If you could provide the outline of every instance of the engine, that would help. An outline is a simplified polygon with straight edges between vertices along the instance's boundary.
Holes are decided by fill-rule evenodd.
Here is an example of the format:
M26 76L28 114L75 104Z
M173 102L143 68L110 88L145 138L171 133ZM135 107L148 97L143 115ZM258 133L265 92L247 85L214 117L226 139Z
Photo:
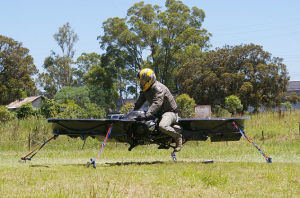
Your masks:
M146 120L148 121L141 119L145 117L145 112L143 111L133 111L128 114L124 116L124 119L134 120L139 117L140 119L144 121L138 121L132 126L132 130L133 134L132 135L138 143L139 144L147 144L151 143L152 139L152 137L158 134L158 130L157 125L158 119L154 120Z

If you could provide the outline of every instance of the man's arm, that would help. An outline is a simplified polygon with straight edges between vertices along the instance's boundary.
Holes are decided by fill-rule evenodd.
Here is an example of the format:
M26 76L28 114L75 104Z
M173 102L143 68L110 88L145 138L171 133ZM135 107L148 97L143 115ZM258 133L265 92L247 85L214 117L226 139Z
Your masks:
M164 92L162 88L158 86L158 87L155 88L155 94L153 98L153 101L151 105L146 113L146 117L150 117L150 116L155 114L161 107L163 103L164 97Z
M146 100L146 99L142 91L141 91L139 96L136 102L134 107L134 111L139 109L143 105Z

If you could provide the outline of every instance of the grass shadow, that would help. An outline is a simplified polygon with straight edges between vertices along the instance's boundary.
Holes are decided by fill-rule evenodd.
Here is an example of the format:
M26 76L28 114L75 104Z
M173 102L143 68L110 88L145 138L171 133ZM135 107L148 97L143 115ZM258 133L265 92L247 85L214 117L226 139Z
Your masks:
M48 165L29 165L29 167L38 168L36 167L49 168L51 167Z
M97 167L105 167L122 166L139 165L139 166L146 165L150 165L159 164L170 163L166 161L151 161L143 162L133 161L129 161L127 162L112 162L100 163L96 163L97 165ZM60 166L72 166L83 167L87 167L91 166L92 168L92 164L88 165L88 163L84 163L86 164L64 164Z
M97 163L97 167L105 167L124 166L134 166L136 165L141 166L146 165L165 164L174 164L179 163L177 164L188 163L194 163L209 164L214 163L216 162L212 160L195 162L196 161L180 161L176 162L172 161L159 161L155 160L157 161L135 161L111 162ZM46 168L50 168L50 166L64 166L83 167L88 167L93 165L88 165L87 163L81 164L75 164L69 163L71 164L58 164L54 165L47 164L41 165L43 164L29 165L29 167L36 168L42 167Z
M100 164L98 165L111 166L124 166L137 165L141 166L142 165L149 165L160 164L167 163L169 162L162 161L158 161L138 162L131 161L129 162L116 162L110 163Z

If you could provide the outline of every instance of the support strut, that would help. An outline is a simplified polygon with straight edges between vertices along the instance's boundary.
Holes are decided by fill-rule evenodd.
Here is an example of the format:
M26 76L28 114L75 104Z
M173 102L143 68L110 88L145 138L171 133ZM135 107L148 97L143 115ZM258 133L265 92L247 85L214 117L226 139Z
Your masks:
M233 121L233 125L241 134L249 143L252 143L263 156L265 159L267 163L272 163L272 158L266 155L253 141L245 135L244 131L241 130L236 123L236 122Z
M38 152L39 151L49 142L54 139L56 139L58 135L54 135L54 136L47 140L42 144L41 145L41 146L35 149L25 156L20 159L23 160L26 162L26 160L29 160L30 161Z
M91 160L87 162L87 166L89 167L89 165L93 165L94 168L96 168L96 163L97 157L98 159L103 150L105 146L105 144L111 132L113 124L111 124L108 130L105 138L102 144L97 156L93 159L94 158L89 159Z

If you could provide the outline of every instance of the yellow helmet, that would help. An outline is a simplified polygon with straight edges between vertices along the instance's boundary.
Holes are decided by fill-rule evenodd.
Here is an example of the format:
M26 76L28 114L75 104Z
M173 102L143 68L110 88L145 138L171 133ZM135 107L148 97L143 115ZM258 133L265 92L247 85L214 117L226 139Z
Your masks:
M141 70L138 75L138 79L140 83L140 86L143 92L147 91L150 87L156 80L156 77L152 69L146 68L142 70Z

